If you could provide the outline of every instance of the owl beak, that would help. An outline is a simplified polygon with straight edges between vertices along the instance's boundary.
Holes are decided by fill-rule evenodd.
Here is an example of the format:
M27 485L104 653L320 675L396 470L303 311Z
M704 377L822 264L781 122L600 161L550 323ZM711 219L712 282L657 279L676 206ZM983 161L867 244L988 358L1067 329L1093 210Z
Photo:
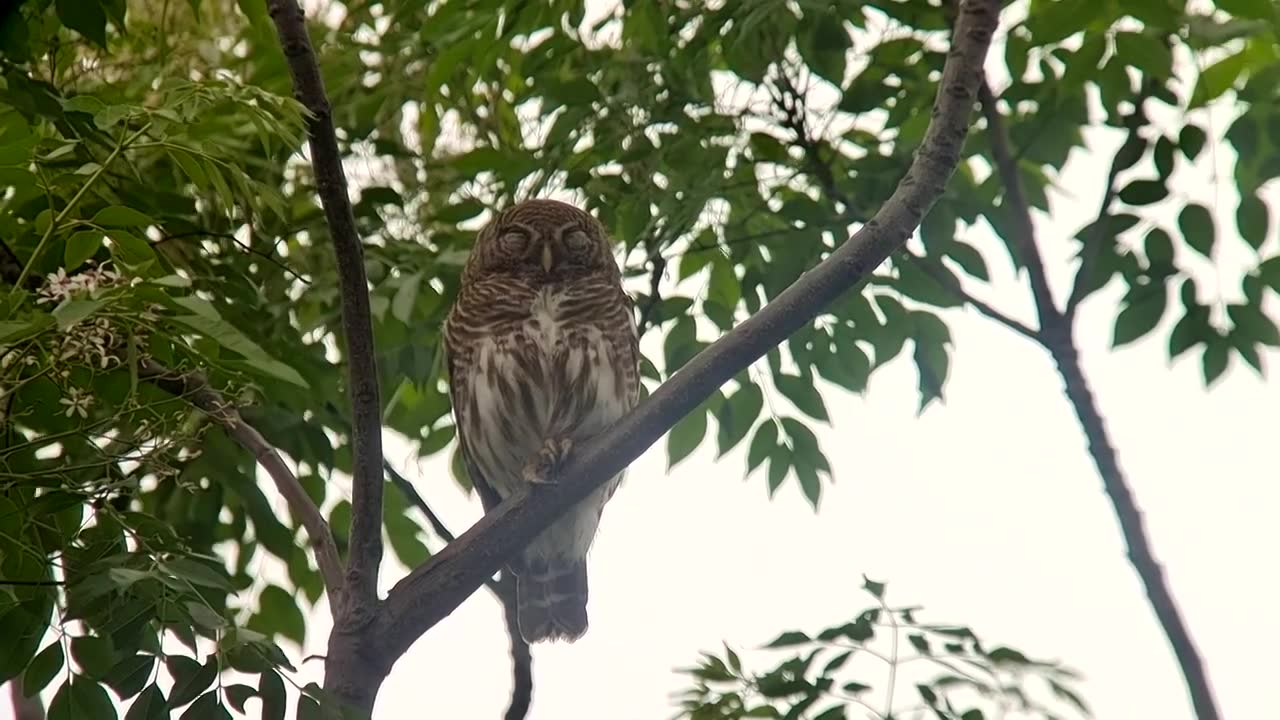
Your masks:
M554 259L551 245L548 243L543 245L542 250L542 265L545 272L550 272L554 263Z

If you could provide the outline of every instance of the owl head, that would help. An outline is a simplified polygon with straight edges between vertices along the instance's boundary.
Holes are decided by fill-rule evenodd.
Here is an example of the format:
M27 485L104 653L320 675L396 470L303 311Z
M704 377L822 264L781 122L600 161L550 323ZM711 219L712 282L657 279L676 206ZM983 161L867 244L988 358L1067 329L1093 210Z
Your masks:
M501 275L522 277L537 281L566 280L605 272L619 274L609 241L601 224L589 214L569 204L549 199L532 199L517 204L501 212L479 232L463 273L463 281L482 276Z

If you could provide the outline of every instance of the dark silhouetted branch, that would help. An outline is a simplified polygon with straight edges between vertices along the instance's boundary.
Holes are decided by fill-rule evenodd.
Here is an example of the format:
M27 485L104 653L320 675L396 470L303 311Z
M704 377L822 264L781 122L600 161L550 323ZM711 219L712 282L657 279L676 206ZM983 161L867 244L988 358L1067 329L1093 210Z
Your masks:
M485 584L498 600L503 608L504 620L509 639L512 664L512 694L504 720L521 720L527 715L532 695L532 659L529 645L525 642L518 629L517 608L514 581L510 574L503 570L498 579L489 578ZM384 467L392 481L411 503L423 513L435 533L447 543L455 542L456 537L426 502L411 483L388 462L384 462Z
M1017 162L1012 152L1008 132L990 87L984 78L979 90L982 111L987 123L987 133L997 171L1005 187L1004 208L1012 220L1015 246L1027 271L1041 330L1054 326L1061 315L1053 299L1040 250L1035 240L1035 231Z
M203 375L197 372L181 373L163 366L149 358L139 362L139 376L173 395L187 399L225 429L231 437L248 450L269 475L294 516L304 527L312 545L331 605L335 604L343 589L343 571L335 541L329 526L296 477L279 454L257 430L245 422L236 408L208 384Z
M1119 463L1102 416L1082 368L1074 335L1074 313L1083 297L1099 249L1109 208L1114 197L1116 178L1127 162L1119 153L1113 159L1098 220L1085 243L1085 256L1063 313L1054 307L1045 276L1045 267L1040 254L1017 169L1011 158L1008 136L990 90L984 82L981 95L997 169L1006 186L1005 196L1018 234L1015 245L1023 251L1041 324L1038 339L1051 354L1062 378L1066 394L1086 438L1089 451L1117 517L1132 567L1139 576L1154 612L1174 652L1199 720L1220 720L1205 668L1153 551L1141 513ZM1129 131L1136 134L1142 122L1142 105L1153 88L1148 85L1136 100Z
M913 260L920 269L957 297L970 305L981 314L1028 338L1037 342L1041 342L1039 331L1007 315L993 306L975 297L963 289L953 276L940 271L927 260L917 258Z
M995 0L969 0L963 6L936 99L932 120L915 158L892 196L872 219L828 257L761 310L698 355L631 412L600 435L576 448L559 472L559 482L516 492L457 539L391 589L374 632L381 657L398 658L421 634L447 616L501 566L503 562L569 508L620 471L716 389L809 322L827 306L860 283L895 250L902 246L940 195L958 162L982 73L982 66L997 20L1000 3Z
M352 628L370 620L377 608L377 578L383 552L382 537L383 484L380 399L362 244L355 223L330 108L317 62L306 29L304 15L296 0L268 0L267 7L275 26L291 74L296 97L309 112L307 128L316 188L323 207L335 254L341 301L342 321L352 418L353 485L352 490L352 523L343 604L336 608L335 619L349 612L354 614ZM335 624L335 633L345 632L343 623Z

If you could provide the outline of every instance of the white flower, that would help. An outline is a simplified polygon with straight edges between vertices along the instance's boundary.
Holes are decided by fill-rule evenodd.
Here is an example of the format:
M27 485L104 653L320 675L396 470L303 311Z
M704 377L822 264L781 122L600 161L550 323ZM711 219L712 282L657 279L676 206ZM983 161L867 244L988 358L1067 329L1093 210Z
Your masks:
M67 407L65 412L65 416L70 417L74 414L78 414L83 418L87 418L88 410L93 405L93 400L92 396L82 394L78 388L70 388L68 391L68 397L61 398L59 402Z

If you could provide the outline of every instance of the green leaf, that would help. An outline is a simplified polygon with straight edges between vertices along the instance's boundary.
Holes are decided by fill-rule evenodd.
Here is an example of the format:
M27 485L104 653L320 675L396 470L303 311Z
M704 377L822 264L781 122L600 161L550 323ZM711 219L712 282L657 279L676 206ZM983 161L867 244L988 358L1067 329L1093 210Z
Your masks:
M413 309L416 302L423 273L414 273L402 279L391 302L391 312L394 317L407 325L410 321Z
M1129 205L1139 206L1152 204L1163 200L1168 194L1167 186L1160 180L1140 180L1132 180L1118 194L1119 199Z
M140 693L130 706L124 720L160 720L167 719L169 715L165 696L158 686L152 683Z
M1227 307L1228 315L1233 325L1232 334L1247 342L1254 343L1259 343L1273 347L1280 347L1280 332L1275 323L1258 306L1243 304L1229 304Z
M957 240L947 245L946 254L962 268L966 273L975 278L986 282L990 282L990 275L984 258L976 248L962 241Z
M76 675L69 683L64 683L54 697L49 706L47 720L84 720L89 717L95 720L114 720L117 716L116 709L105 689L96 682Z
M245 705L248 700L258 695L256 688L243 684L233 684L224 687L224 692L231 707L239 713L245 713Z
M217 677L218 669L217 659L211 655L203 665L190 658L179 656L168 656L164 662L175 681L168 705L172 709L180 708L193 700L210 686Z
M1188 110L1203 106L1220 96L1233 86L1236 81L1248 66L1249 58L1247 50L1242 50L1219 61L1201 71L1191 96Z
M113 256L128 266L137 267L156 259L155 252L147 241L122 229L107 229L107 234L112 241Z
M819 505L821 494L821 483L816 467L806 462L802 462L797 456L794 467L801 489L802 493L816 511Z
M271 669L262 673L259 680L258 693L262 700L262 709L261 720L284 720L286 712L286 697L284 683L279 674Z
M309 384L291 367L273 358L264 350L241 333L237 328L226 321L193 314L176 316L169 319L199 332L226 348L240 354L250 361L253 368L275 377L303 388L309 388Z
M788 472L791 468L791 452L784 446L777 446L770 456L767 481L768 494L771 498L785 479Z
M811 643L809 636L803 632L797 631L787 631L778 636L778 637L763 647L767 649L772 649Z
M1179 229L1188 245L1197 252L1207 258L1212 258L1213 250L1216 240L1216 232L1214 222L1210 211L1202 205L1193 203L1185 206L1179 215L1178 220Z
M763 407L763 394L758 386L748 383L739 388L727 401L717 414L718 436L718 456L724 455L744 439L758 417Z
M1173 241L1167 232L1160 228L1156 227L1149 231L1144 241L1144 252L1152 268L1173 268L1174 252Z
M66 241L64 248L64 265L69 271L77 268L96 253L102 245L103 239L103 232L87 230L73 233Z
M692 453L701 442L706 432L707 426L706 413L703 408L699 407L679 421L671 430L668 439L667 447L668 451L668 469L673 467Z
M107 675L115 663L115 653L113 645L109 637L85 636L72 637L70 642L71 654L86 675L95 679L100 679Z
M156 659L153 655L135 654L118 662L102 680L122 697L126 699L140 693L152 675Z
M22 687L24 696L31 697L45 688L62 668L64 664L65 658L60 640L55 639L51 644L35 656L28 665L23 677L23 683Z
M1180 132L1178 143L1178 147L1188 160L1194 161L1201 151L1206 142L1207 136L1204 130L1198 126L1193 124L1187 124Z
M1114 37L1117 58L1126 64L1139 70L1154 80L1164 80L1172 75L1172 56L1168 46L1155 36L1134 32L1117 32Z
M766 419L757 427L748 451L747 461L749 473L753 471L772 454L777 446L778 429L776 422L771 419Z
M1174 143L1165 136L1162 135L1156 142L1153 158L1157 173L1161 180L1167 181L1174 169L1175 165L1175 150Z
M883 582L873 581L863 574L863 589L877 599L883 600L886 584Z
M1205 344L1202 356L1202 371L1206 387L1212 385L1225 371L1228 365L1230 345L1224 340L1219 337L1214 340Z
M228 591L234 590L224 570L220 567L216 569L208 564L184 557L176 557L161 563L160 569L193 584Z
M67 27L76 31L100 47L106 48L106 27L107 17L102 7L97 0L56 0L55 7L59 19Z
M1265 202L1255 193L1243 193L1236 215L1236 223L1242 239L1257 251L1266 241L1269 222L1269 211Z
M52 311L52 316L57 322L58 329L64 331L92 315L108 303L105 299L86 299L66 298Z
M126 206L115 205L104 208L96 213L90 222L105 227L145 227L155 224L154 220L144 213Z
M809 416L822 421L829 421L829 416L820 392L818 390L812 377L807 378L782 374L775 374L773 378L774 383L778 390L800 410Z
M1113 348L1119 347L1137 340L1153 330L1164 314L1167 303L1165 286L1161 285L1156 288L1144 288L1134 297L1135 293L1131 291L1116 319L1113 336Z
M221 704L218 692L214 690L204 694L194 701L191 705L181 716L180 720L230 720L230 715Z
M259 614L263 622L263 632L270 631L281 635L301 645L304 641L306 632L306 622L297 601L291 593L276 585L268 585L259 597Z

